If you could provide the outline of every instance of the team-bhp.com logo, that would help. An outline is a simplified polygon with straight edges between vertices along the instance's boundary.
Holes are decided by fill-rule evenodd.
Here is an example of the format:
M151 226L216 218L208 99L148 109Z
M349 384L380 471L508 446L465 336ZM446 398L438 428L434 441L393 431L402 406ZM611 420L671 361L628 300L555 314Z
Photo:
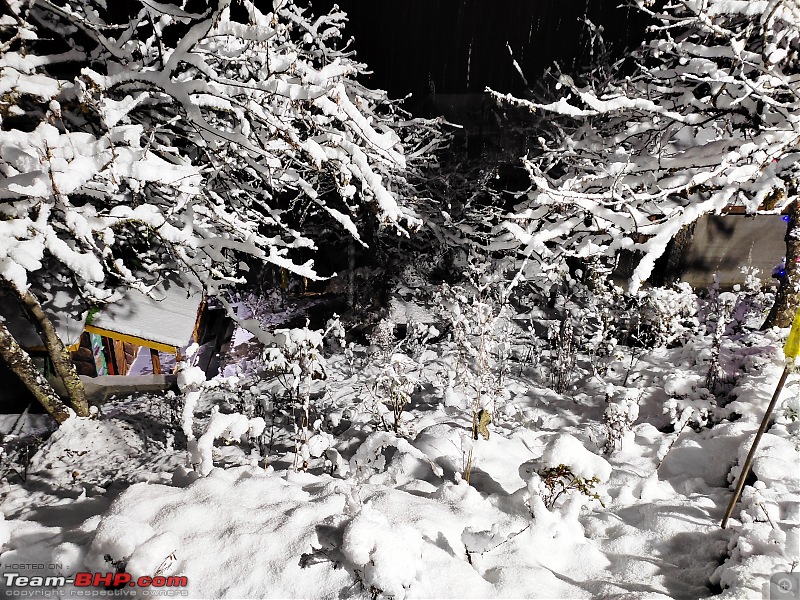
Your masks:
M52 591L60 595L67 590L60 589L68 585L75 586L68 595L83 596L122 595L129 596L161 596L172 597L188 595L188 591L184 589L189 584L186 576L143 576L136 578L125 572L103 573L78 572L73 577L57 576L30 576L17 573L3 573L6 596L21 597L42 597L44 591Z

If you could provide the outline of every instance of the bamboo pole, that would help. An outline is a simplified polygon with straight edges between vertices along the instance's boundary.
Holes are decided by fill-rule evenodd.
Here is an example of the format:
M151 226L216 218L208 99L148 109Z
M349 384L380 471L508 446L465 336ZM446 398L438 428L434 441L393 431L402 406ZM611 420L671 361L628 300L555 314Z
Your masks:
M729 519L740 496L754 459L756 450L759 443L769 424L770 418L791 369L791 365L787 364L784 369L771 400L768 406L758 431L748 454L740 472L736 488L727 509L721 524L722 529L726 528Z

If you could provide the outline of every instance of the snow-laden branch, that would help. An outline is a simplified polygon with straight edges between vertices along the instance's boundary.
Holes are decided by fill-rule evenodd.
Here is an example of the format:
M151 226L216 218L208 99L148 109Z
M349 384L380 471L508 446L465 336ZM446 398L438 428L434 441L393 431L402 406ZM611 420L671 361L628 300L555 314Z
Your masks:
M37 1L26 22L28 0L11 0L9 6L21 20L26 48L12 43L0 53L0 115L34 124L28 131L7 120L0 136L0 277L24 292L41 271L45 257L52 257L95 294L122 281L131 286L166 267L193 271L211 288L240 279L241 256L248 255L312 279L318 277L311 261L298 262L293 251L316 248L315 238L328 227L338 227L365 245L358 231L367 218L403 232L422 224L405 197L414 194L405 179L442 140L437 123L410 119L380 91L369 90L354 80L366 67L353 59L341 42L346 16L339 11L314 17L291 1L277 3L270 14L248 1L241 3L248 17L232 16L230 0L217 0L201 15L182 7L143 0L130 21L111 23L103 2L91 0ZM65 63L74 69L73 77L57 76L51 66ZM37 40L53 39L57 52Z
M800 74L800 12L792 2L739 2L728 0L683 1L655 8L643 0L636 2L653 16L655 37L632 55L635 70L608 80L598 77L609 70L599 68L579 77L557 74L558 98L541 101L523 100L492 92L497 101L547 115L552 125L534 152L523 160L534 186L512 213L503 218L504 241L509 233L516 240L521 257L537 256L541 266L570 257L605 257L612 262L621 248L636 251L640 259L629 285L633 291L650 276L655 262L678 231L708 213L718 213L735 204L749 212L781 212L797 198L800 146L800 97L796 91Z

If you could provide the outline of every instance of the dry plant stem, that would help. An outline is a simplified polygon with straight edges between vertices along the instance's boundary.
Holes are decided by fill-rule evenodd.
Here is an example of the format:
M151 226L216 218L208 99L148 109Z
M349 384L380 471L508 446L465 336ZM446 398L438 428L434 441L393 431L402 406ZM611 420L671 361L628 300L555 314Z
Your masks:
M666 451L664 455L660 460L657 465L655 470L656 474L673 447L680 437L683 431L686 427L688 423L688 418L683 424L673 440L670 444Z
M757 433L750 450L743 465L738 480L736 488L721 523L721 528L726 528L731 515L744 487L744 483L751 469L757 447L769 424L770 418L791 369L791 365L787 364L784 369Z
M463 478L468 484L470 483L471 471L473 459L473 451L475 443L478 438L478 413L480 405L480 391L478 391L473 407L472 440L469 451L464 473Z

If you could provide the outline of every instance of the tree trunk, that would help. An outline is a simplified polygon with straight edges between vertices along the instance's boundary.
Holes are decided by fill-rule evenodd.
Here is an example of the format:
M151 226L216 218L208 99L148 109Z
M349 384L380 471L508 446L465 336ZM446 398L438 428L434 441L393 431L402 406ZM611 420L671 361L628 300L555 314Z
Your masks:
M789 205L787 230L785 237L786 246L785 265L785 272L781 279L774 303L766 320L761 329L768 329L775 326L784 328L790 326L800 303L800 201L796 200Z
M90 415L84 387L72 362L70 353L59 337L51 321L45 314L38 300L31 292L27 291L19 297L34 320L34 324L39 332L50 356L56 374L63 382L67 391L70 405L78 416L86 417Z
M696 221L681 228L668 245L664 254L656 262L650 279L654 285L664 287L669 286L679 281L680 277L685 266L686 256L688 249L692 242L696 226Z
M0 319L0 356L9 366L53 418L61 425L70 415L69 411L45 378L44 374L40 372L30 357L18 344L6 327L4 322Z

